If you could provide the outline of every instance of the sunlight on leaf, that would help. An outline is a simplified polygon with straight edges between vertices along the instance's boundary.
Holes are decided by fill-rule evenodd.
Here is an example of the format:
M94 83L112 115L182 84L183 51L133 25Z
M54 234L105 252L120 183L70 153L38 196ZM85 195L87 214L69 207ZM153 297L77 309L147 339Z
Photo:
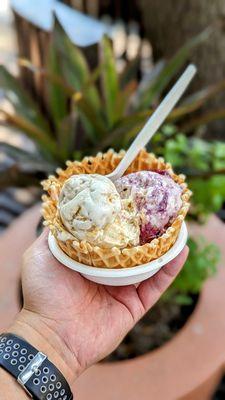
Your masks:
M111 42L105 35L101 42L101 59L103 64L102 83L102 87L107 115L109 129L118 121L120 113L116 106L117 100L118 102L119 88L118 75L116 69L116 65Z
M54 140L49 137L41 130L36 126L28 120L27 120L21 116L23 115L15 114L11 114L7 112L4 110L0 109L0 111L5 117L5 123L10 125L10 124L27 135L28 137L32 139L38 144L45 146L51 155L57 155L57 148L55 143Z
M99 95L97 90L93 84L92 76L87 62L81 50L72 43L68 37L57 19L55 19L53 34L54 41L58 51L58 55L60 59L62 68L62 72L64 77L69 84L77 91L82 91L85 86L85 94L95 111L99 110L101 105Z
M0 87L3 91L3 94L9 101L13 106L17 114L27 120L41 129L46 133L46 137L49 133L49 128L48 124L36 105L27 93L21 86L19 81L4 68L4 66L0 65Z

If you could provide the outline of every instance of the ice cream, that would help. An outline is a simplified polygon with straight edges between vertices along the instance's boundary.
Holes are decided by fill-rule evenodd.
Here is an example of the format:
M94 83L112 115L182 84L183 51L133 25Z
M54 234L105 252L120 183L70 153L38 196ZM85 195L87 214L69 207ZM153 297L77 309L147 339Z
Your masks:
M176 175L169 164L144 150L139 153L135 161L130 167L133 173L122 177L116 182L112 183L106 175L115 169L124 155L111 150L103 154L99 154L95 157L85 158L81 161L68 161L65 169L58 169L55 176L51 175L43 184L44 191L42 211L45 225L48 226L58 245L63 252L72 259L85 265L102 268L128 268L148 263L164 255L175 244L190 205L189 201L191 193L187 186L183 175ZM96 176L96 172L102 174Z
M84 174L74 175L65 182L62 188L59 199L58 208L63 224L72 235L79 240L85 240L95 245L99 245L102 247L120 247L134 246L139 243L139 236L140 230L136 215L136 208L126 199L122 200L113 183L106 177L101 175L93 174L88 175Z
M168 225L177 214L182 204L181 195L182 189L170 176L166 171L159 171L155 172L151 171L140 171L124 176L115 182L115 186L122 199L129 199L135 204L140 220L140 244L144 244L150 241L164 232Z
M79 240L85 240L88 242L101 247L115 247L122 248L134 246L147 243L164 232L168 225L177 214L182 204L181 196L182 190L180 186L174 181L166 171L139 171L122 177L115 182L115 186L107 177L96 174L85 175L87 174L74 175L65 182L61 191L58 206L59 211L63 224L72 235Z

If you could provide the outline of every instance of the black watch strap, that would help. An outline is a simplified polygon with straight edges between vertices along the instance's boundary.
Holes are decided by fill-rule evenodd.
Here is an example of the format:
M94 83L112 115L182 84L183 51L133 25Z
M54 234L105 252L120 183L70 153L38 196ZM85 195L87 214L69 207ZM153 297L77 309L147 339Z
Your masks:
M48 359L46 355L36 349L22 338L10 333L4 333L0 335L0 366L10 373L26 391L30 396L32 398L36 400L73 400L73 395L67 382L60 371Z

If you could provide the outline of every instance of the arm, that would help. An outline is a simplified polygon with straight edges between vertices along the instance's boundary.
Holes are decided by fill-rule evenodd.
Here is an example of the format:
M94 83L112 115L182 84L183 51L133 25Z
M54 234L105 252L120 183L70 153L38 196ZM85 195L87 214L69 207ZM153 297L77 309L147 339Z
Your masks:
M18 384L13 377L8 374L7 372L2 369L0 371L0 385L1 391L4 395L4 399L7 400L29 400L30 398L23 389Z
M184 249L177 258L161 269L159 273L136 287L132 285L124 287L118 287L102 286L86 280L79 274L61 265L50 253L47 243L47 231L45 231L25 254L22 273L22 281L24 300L24 305L15 322L8 331L22 337L39 350L46 354L49 358L63 374L71 386L79 375L87 368L102 359L116 348L126 334L134 325L155 303L170 284L183 266L188 253L188 248ZM4 396L4 400L25 399L29 398L16 381L6 372L0 368L0 389Z
M18 315L16 320L12 326L7 331L21 337L36 348L46 354L51 362L60 370L70 385L71 385L76 378L78 371L76 363L69 354L69 352L64 343L49 329L44 325L42 325L42 320L30 312L23 309ZM2 368L0 368L0 392L4 394L4 400L21 400L30 398L25 391L9 373Z

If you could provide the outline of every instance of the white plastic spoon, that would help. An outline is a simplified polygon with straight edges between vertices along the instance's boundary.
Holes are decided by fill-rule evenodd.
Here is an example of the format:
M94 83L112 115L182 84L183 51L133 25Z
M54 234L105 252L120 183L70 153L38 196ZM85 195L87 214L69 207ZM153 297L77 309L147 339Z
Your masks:
M147 144L167 117L186 89L194 76L197 70L194 64L190 64L167 95L166 96L152 115L147 122L135 139L127 151L125 155L119 164L113 172L107 175L108 178L114 182L121 177L138 154Z

